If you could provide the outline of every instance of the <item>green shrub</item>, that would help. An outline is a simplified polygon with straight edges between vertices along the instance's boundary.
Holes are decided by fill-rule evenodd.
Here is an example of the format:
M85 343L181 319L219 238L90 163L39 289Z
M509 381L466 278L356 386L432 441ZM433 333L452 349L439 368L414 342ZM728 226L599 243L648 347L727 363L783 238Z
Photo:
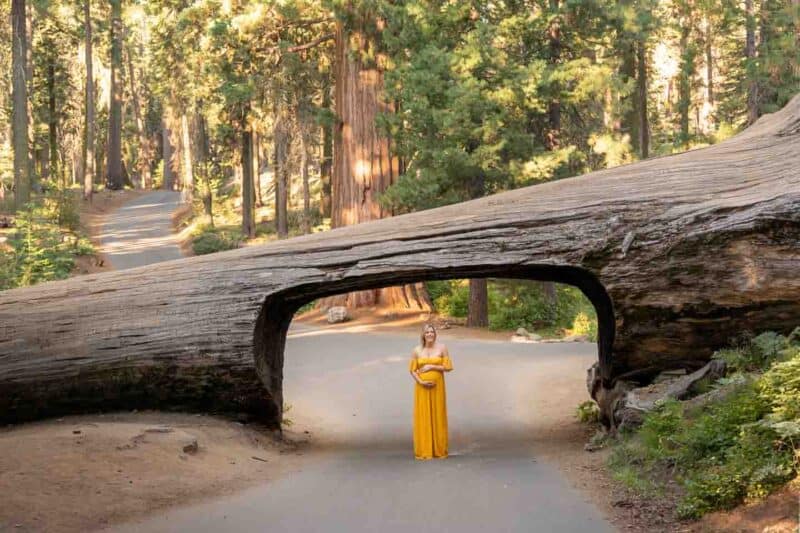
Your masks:
M754 337L745 335L738 340L738 346L726 349L720 350L714 354L715 358L725 361L728 367L734 371L749 372L766 369L771 363L779 359L789 346L789 340L785 337L774 332L766 332Z
M584 335L593 341L597 341L598 329L596 316L593 320L588 314L583 311L579 311L575 318L574 318L571 330L572 334L577 335Z
M41 207L30 206L26 209L17 213L15 224L15 231L10 234L7 243L12 250L0 252L0 290L32 285L47 281L67 278L74 267L76 256L93 253L93 247L88 240L71 231L64 231L58 225L59 218L66 212L54 204Z
M555 333L570 328L577 334L586 335L592 339L597 339L597 323L595 310L586 297L576 288L566 285L556 284L556 295L555 302L550 302L543 292L541 283L528 280L506 280L490 279L488 285L489 328L495 330L511 330L523 327L530 330L547 330ZM466 317L468 313L469 295L469 285L467 280L449 280L445 281L432 281L425 283L436 312L453 317Z
M732 362L733 368L740 370L767 365L764 375L736 373L733 377L722 379L716 384L734 388L729 393L702 409L686 412L678 401L668 401L646 417L638 433L624 436L612 454L609 466L624 480L632 477L628 469L635 468L639 476L660 470L674 473L686 491L677 511L681 517L694 518L713 510L730 508L742 502L763 498L798 474L800 453L800 344L794 336L788 338L772 333L766 333L748 340L737 348L719 352L717 356Z
M439 285L440 295L433 300L434 307L437 312L450 317L466 317L468 313L469 295L469 283L465 280L450 280L443 282L450 288L446 290L444 285Z
M202 255L239 248L244 239L240 231L205 228L200 234L193 238L192 243L193 252L197 255Z
M587 400L578 405L576 409L576 416L581 423L592 424L599 422L599 406L592 400Z

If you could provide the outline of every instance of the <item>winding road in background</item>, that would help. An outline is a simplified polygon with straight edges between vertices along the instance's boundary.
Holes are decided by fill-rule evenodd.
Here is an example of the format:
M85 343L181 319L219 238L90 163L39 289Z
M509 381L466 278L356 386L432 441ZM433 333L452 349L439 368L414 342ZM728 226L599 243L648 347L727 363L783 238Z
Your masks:
M155 191L143 195L125 204L105 218L99 238L100 250L115 270L122 270L175 259L183 257L172 228L172 215L181 204L181 193L172 191Z
M415 333L379 332L353 327L322 329L296 323L290 328L285 354L284 393L293 432L312 434L306 465L300 471L230 496L157 513L149 518L113 528L123 532L299 532L517 532L602 532L614 530L597 509L569 485L557 468L536 456L536 444L553 436L586 395L583 375L597 356L595 344L514 344L502 341L451 338L441 333L453 356L455 371L447 375L451 457L441 461L414 461L411 436L413 383L407 369L411 348L419 339ZM170 214L177 206L177 193L156 193L141 197L121 209L104 236L114 245L110 259L117 269L172 259Z

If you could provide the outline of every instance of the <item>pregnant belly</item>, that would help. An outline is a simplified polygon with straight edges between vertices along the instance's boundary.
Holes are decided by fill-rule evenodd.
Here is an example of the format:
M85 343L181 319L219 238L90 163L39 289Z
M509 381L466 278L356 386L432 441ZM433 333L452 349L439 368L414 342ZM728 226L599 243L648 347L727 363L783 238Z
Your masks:
M419 373L419 377L424 381L434 381L439 382L442 378L442 373L434 370L433 371L423 372Z

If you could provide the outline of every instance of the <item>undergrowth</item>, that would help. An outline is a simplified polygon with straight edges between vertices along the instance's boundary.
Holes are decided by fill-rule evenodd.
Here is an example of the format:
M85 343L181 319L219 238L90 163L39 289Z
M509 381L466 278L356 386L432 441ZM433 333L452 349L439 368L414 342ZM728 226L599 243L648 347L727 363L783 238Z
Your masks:
M713 387L725 389L704 407L691 409L679 401L669 400L647 416L638 432L622 435L612 451L610 464L614 477L634 491L645 493L649 483L659 484L658 480L675 479L683 490L677 509L678 517L695 518L714 510L729 509L741 503L761 499L798 475L800 462L800 328L788 337L769 331L753 338L739 339L734 347L716 352L715 357L728 362L731 374L717 382Z
M76 256L94 254L94 249L89 240L78 232L79 218L74 196L69 190L50 193L37 205L31 204L16 214L15 229L7 235L7 241L0 245L0 290L33 285L41 282L67 278L74 267Z
M541 283L527 280L512 280L490 279L488 285L489 328L495 330L513 330L521 327L550 336L557 336L565 334L585 335L591 340L597 340L597 320L594 308L587 298L577 288L567 285L557 284L553 300L544 293ZM469 295L469 287L468 280L426 281L426 286L437 313L446 316L464 318L468 315Z

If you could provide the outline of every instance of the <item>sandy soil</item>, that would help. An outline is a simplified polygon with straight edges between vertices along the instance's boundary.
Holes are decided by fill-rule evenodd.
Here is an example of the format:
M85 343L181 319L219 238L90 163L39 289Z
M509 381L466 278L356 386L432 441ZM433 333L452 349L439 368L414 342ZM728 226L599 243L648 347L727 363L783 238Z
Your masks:
M208 416L152 412L69 417L1 429L0 437L0 531L49 531L70 532L89 531L177 504L232 492L251 485L263 483L299 468L305 436L287 435L280 441L266 429ZM197 451L191 448L196 441Z

